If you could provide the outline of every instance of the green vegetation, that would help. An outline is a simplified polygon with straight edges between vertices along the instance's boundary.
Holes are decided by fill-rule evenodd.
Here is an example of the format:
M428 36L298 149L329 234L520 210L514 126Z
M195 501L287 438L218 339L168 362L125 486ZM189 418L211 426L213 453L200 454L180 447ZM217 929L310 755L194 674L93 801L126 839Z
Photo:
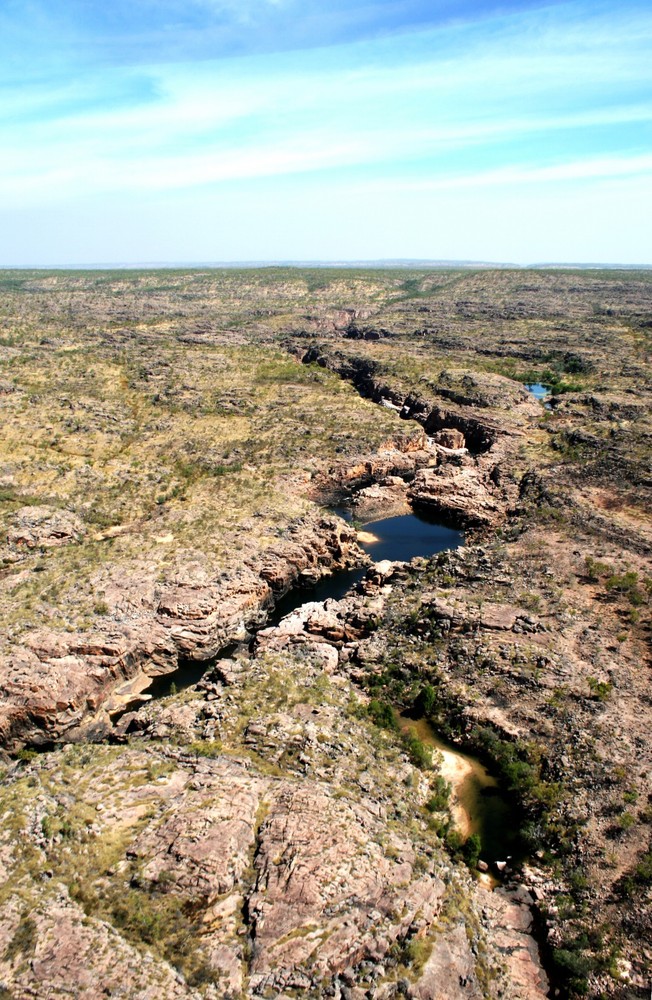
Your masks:
M438 400L443 413L480 421L497 434L500 446L484 456L492 494L509 497L509 516L497 533L469 536L464 560L442 556L393 581L393 592L349 662L371 700L365 709L342 674L329 678L309 649L260 656L254 669L193 718L193 694L175 694L143 710L131 746L77 748L42 756L25 749L9 766L2 811L6 844L21 844L0 901L20 889L6 959L19 968L32 956L39 902L65 885L87 914L109 921L129 942L173 963L196 988L216 981L203 934L221 934L221 908L183 885L173 863L150 878L145 833L178 807L181 786L196 790L224 755L267 787L332 782L332 803L357 810L374 788L390 808L370 841L389 860L399 860L407 842L414 851L414 873L435 871L443 843L454 858L475 868L481 844L452 830L449 788L424 742L402 722L404 714L429 719L439 732L483 757L515 804L523 844L554 882L559 944L554 956L557 983L570 995L591 989L593 975L618 975L618 949L641 958L635 921L652 883L649 788L635 760L619 773L604 764L627 697L645 714L647 693L640 683L652 586L648 568L650 392L648 319L652 273L392 270L267 268L259 271L0 272L0 390L8 430L0 449L0 526L3 533L0 652L15 653L37 626L64 637L79 630L102 634L152 610L168 585L203 579L216 587L262 549L279 544L294 519L317 509L324 483L410 429L323 367L298 363L315 340L381 375L391 392ZM40 507L79 520L79 538L5 541ZM430 953L433 937L408 936L397 943L390 975L416 975ZM520 382L544 382L555 398L547 412L492 372ZM517 627L486 628L480 620L492 603L520 611ZM461 918L472 935L465 876L441 922ZM602 907L606 917L598 935L586 929ZM253 887L255 842L242 886ZM592 850L582 850L586 822L591 822ZM436 603L459 608L449 622ZM252 957L242 934L243 967ZM113 752L130 765L114 768ZM151 733L166 733L160 748Z
M452 789L450 783L445 780L440 774L430 781L432 794L425 805L429 812L438 812L447 810Z

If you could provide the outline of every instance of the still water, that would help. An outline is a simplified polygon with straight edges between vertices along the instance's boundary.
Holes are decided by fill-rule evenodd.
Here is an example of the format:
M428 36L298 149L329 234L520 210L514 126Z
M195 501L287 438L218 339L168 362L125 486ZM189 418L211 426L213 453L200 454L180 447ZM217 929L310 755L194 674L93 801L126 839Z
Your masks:
M465 838L476 833L481 839L481 857L491 865L517 852L516 833L518 827L512 806L501 793L498 782L476 756L461 752L458 748L442 739L426 719L413 720L403 715L401 720L405 728L412 729L422 742L434 749L440 756L440 772L453 788L450 804L452 818L455 826Z
M531 383L525 385L525 388L533 394L536 399L542 402L546 401L550 395L550 389L546 386L540 383Z
M408 561L418 556L428 557L445 550L454 549L463 544L464 537L462 532L429 520L420 514L410 513L366 523L361 529L360 545L376 563L383 560ZM323 601L330 598L340 599L366 574L366 567L359 567L351 570L339 571L323 578L313 586L306 588L296 588L280 600L275 608L274 621L278 620L308 601Z

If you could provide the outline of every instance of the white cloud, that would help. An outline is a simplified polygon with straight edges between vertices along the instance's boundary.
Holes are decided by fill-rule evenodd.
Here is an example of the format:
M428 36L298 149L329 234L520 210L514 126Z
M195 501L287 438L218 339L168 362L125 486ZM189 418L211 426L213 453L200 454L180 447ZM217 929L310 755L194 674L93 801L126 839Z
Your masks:
M0 207L7 209L100 203L115 196L127 201L154 195L175 199L186 191L190 198L220 198L219 186L234 182L265 185L269 196L290 199L283 178L305 179L318 199L320 189L366 192L385 197L388 218L405 199L492 192L494 202L509 187L551 192L614 178L637 179L652 171L649 124L652 120L652 63L649 59L652 15L620 9L590 17L577 5L486 22L301 53L186 64L176 63L103 70L14 93L0 91L4 125L0 125ZM353 167L364 180L345 179Z

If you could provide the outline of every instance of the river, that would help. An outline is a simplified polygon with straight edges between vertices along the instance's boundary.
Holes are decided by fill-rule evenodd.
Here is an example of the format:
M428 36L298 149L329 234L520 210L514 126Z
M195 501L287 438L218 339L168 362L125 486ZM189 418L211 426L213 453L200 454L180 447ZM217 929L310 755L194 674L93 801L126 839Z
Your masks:
M481 858L492 866L510 853L514 823L510 808L500 791L496 780L478 759L445 742L425 719L415 720L403 717L403 722L413 728L422 741L437 751L439 771L452 788L450 809L453 824L465 838L472 834L478 834L482 843ZM360 544L373 560L408 561L416 557L429 557L439 552L459 547L465 541L462 532L446 527L419 514L411 513L377 520L362 525L358 537ZM310 587L293 589L278 602L268 623L272 625L307 602L340 599L365 576L366 566L327 575ZM198 682L210 665L205 662L190 662L182 665L174 673L155 678L139 701L163 697ZM221 653L220 658L232 656L239 644L233 644Z

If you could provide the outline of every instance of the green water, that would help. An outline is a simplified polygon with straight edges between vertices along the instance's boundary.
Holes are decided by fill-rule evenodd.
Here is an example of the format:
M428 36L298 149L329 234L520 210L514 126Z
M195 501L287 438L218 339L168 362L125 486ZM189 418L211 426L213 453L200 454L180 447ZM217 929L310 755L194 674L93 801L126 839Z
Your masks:
M454 822L464 835L478 834L482 843L481 858L492 866L497 861L503 861L514 853L518 826L513 808L502 793L497 780L477 757L463 752L440 737L426 719L415 720L403 717L404 724L413 730L423 743L442 753L444 760L443 774L453 786L451 801Z

